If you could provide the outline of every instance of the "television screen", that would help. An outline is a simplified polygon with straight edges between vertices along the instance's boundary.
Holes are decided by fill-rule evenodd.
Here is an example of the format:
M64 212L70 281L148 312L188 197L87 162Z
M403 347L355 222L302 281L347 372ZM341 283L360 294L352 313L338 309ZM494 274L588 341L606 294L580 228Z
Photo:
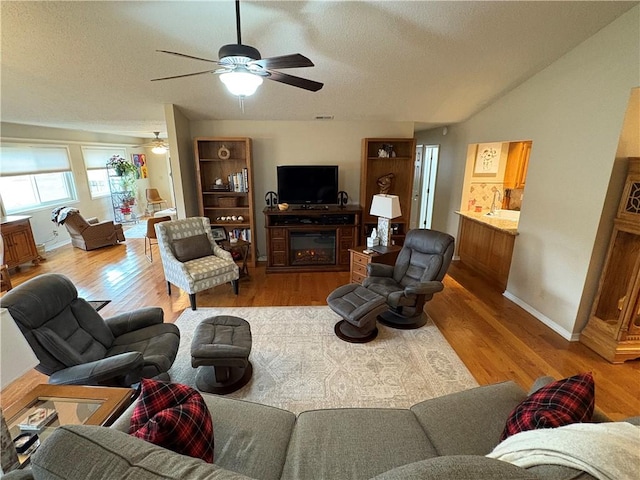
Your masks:
M279 203L319 205L337 204L338 184L338 166L311 165L299 166L277 166L277 186L278 199Z

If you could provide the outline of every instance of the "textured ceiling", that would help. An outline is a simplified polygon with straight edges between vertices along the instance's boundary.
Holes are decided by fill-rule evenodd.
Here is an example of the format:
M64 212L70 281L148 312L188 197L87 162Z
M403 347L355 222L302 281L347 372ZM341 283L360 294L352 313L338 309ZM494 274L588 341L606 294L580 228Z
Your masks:
M245 113L214 74L157 82L149 79L211 69L213 64L155 52L160 48L216 60L219 47L236 41L234 1L209 2L139 1L1 2L1 120L9 122L150 137L153 131L166 132L163 103L178 104L190 119L269 120L311 120L318 115L333 115L336 120L409 121L425 127L461 122L576 46L639 2L513 2L413 1L407 2L321 1L242 1L242 41L259 49L263 57L302 52L315 63L315 67L285 71L325 83L323 90L313 93L267 80L245 103Z

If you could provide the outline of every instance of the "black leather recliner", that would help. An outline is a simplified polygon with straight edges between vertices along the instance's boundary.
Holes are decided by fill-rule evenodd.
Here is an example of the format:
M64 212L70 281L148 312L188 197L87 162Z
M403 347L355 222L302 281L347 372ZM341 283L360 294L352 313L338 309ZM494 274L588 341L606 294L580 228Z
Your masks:
M167 372L175 359L179 347L180 333L175 324L163 323L163 310L158 307L149 307L103 319L88 302L78 296L76 288L68 278L62 275L49 273L38 276L14 288L2 298L2 307L7 308L24 336L40 361L35 370L50 376L49 382L55 384L126 386L139 382L141 378L168 378Z
M420 328L429 320L423 312L424 303L444 288L442 281L452 260L454 249L454 238L449 234L427 229L412 229L406 235L404 244L394 266L378 263L368 263L368 277L364 279L363 284L366 288L386 298L389 309L377 317L380 322L390 327L406 329Z

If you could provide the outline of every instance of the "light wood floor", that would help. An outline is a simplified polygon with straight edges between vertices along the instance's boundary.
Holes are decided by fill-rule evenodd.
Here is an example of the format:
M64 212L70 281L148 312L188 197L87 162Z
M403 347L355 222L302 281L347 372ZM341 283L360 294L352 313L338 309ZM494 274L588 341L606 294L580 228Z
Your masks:
M640 361L627 362L622 365L612 365L580 343L568 342L489 286L486 281L458 262L453 262L445 281L445 289L427 304L426 310L479 383L486 384L512 379L526 389L540 375L550 375L559 378L586 371L593 372L596 384L596 404L614 420L640 414ZM53 272L66 275L76 284L80 296L90 300L112 300L100 313L106 316L145 306L162 306L166 321L173 322L189 304L188 296L174 286L172 295L168 297L159 256L151 263L144 257L144 239L127 239L126 244L86 252L68 245L47 253L47 260L39 266L24 265L20 272L11 272L14 286L42 273ZM233 295L230 284L197 294L197 306L246 306L325 305L327 295L338 286L348 282L349 272L330 273L266 274L264 265L250 269L250 278L241 280L239 296ZM0 404L7 407L36 384L46 382L46 377L34 371L6 387L0 394Z

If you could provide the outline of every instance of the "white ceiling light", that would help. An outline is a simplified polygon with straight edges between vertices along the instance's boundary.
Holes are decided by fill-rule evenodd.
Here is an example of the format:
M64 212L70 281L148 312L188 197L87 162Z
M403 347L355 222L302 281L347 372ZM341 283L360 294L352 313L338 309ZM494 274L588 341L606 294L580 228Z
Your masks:
M221 74L219 77L231 94L240 97L245 97L253 95L257 89L263 82L262 77L251 73L244 67L237 67L234 71Z
M161 132L152 132L156 135L154 136L156 137L152 143L152 152L155 154L164 154L167 152L168 148L166 144L159 138L159 133Z

